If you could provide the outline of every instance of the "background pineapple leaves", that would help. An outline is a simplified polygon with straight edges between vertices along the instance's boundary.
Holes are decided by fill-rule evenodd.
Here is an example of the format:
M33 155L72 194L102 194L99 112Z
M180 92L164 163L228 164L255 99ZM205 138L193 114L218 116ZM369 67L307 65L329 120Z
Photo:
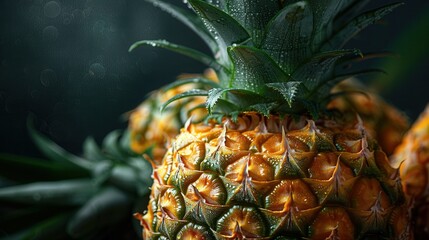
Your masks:
M33 205L53 205L68 206L79 205L87 201L90 196L96 192L96 187L90 179L73 179L71 180L67 180L51 182L38 182L2 188L0 190L0 201L23 203Z
M35 144L43 154L45 154L50 160L55 161L61 161L65 164L71 165L75 165L87 170L91 169L92 165L88 162L81 158L67 152L45 136L37 132L34 128L32 124L32 117L30 117L27 123L28 128L30 136L33 140Z
M2 154L1 156L8 164L2 165L1 176L18 181L19 184L0 188L0 202L3 208L17 209L12 211L22 214L6 214L0 217L0 223L8 223L2 225L2 230L10 234L3 239L46 239L50 236L55 236L59 239L80 238L94 238L101 234L110 232L113 226L117 227L124 223L131 222L132 213L136 211L142 211L141 201L136 199L146 198L149 191L148 187L152 184L150 164L140 156L131 152L128 148L129 144L123 139L124 135L118 131L114 131L105 138L101 149L91 137L85 141L83 159L68 152L34 129L31 118L28 125L30 135L43 153L47 156L50 160L20 157L13 155ZM30 228L23 230L10 223L27 222L29 217L33 217L34 221L29 221ZM2 174L8 172L16 174L28 169L25 177ZM48 176L41 176L46 172ZM37 218L37 214L44 217ZM115 231L126 230L120 228ZM68 174L58 175L65 172ZM17 171L18 167L22 171Z
M37 181L48 181L64 179L90 177L90 172L78 166L74 165L65 164L61 162L53 161L46 159L41 159L11 154L0 153L0 158L1 166L0 171L0 175L10 180L22 183Z

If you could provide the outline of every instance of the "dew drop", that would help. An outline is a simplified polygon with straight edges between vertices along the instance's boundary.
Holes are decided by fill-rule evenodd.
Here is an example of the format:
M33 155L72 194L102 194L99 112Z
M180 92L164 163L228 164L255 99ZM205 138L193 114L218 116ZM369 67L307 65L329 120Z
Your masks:
M44 13L46 17L53 18L57 17L60 13L61 12L61 8L59 4L55 1L49 1L51 2L47 2L44 7Z
M40 79L41 84L45 87L48 87L54 83L57 79L57 77L55 71L51 69L46 69L41 72Z
M55 42L58 37L58 31L56 27L54 26L48 26L44 28L43 33L43 37L44 41L49 42Z
M94 63L90 66L89 70L89 74L94 77L98 79L103 79L105 75L106 71L103 65L99 63Z

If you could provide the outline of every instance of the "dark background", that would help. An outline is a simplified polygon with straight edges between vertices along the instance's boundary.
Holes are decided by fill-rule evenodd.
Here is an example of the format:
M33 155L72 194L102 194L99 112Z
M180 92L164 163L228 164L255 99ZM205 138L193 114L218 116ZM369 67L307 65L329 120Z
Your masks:
M0 0L0 152L5 152L32 155L39 155L27 135L26 120L31 112L37 119L37 128L65 148L76 153L80 153L82 140L90 134L100 141L109 131L126 126L125 113L139 104L147 93L171 81L182 72L202 72L206 67L192 60L161 49L141 48L131 53L127 51L133 42L143 39L166 39L176 43L207 51L203 44L194 33L165 13L142 0ZM390 88L381 85L382 95L390 102L408 114L414 120L429 101L428 57L429 27L416 30L416 26L424 26L429 12L429 0L407 0L405 5L396 10L376 26L371 27L349 44L360 49L364 52L379 50L392 50L402 56L374 63L394 72L401 66L407 69L406 74L399 74L383 77L384 81L394 81ZM375 0L369 5L376 7L392 1ZM410 36L413 31L418 33L418 38ZM365 80L371 85L375 81ZM182 1L168 1L180 4Z

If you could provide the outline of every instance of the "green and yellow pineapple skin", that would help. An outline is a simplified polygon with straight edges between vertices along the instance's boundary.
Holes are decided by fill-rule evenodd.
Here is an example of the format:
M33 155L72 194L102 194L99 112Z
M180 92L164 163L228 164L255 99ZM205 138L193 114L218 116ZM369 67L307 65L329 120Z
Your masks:
M154 170L154 183L147 213L141 218L145 239L271 239L283 237L297 239L366 239L375 237L389 239L412 239L408 222L408 209L403 197L398 171L390 165L386 156L367 134L361 122L356 120L351 124L335 120L323 119L316 121L303 117L297 121L287 117L282 119L276 116L264 117L256 113L242 113L236 122L226 119L220 124L211 123L190 124L183 128L168 150L161 165Z
M154 164L159 165L169 145L170 140L176 136L179 132L184 123L180 115L198 105L203 104L205 99L201 97L195 97L185 104L179 101L173 103L171 107L166 109L161 113L159 109L163 103L172 97L192 89L193 85L183 85L165 91L161 89L154 92L132 112L129 117L130 148L136 153L140 154L150 149ZM371 136L376 139L378 143L385 153L389 156L393 153L393 151L400 143L404 134L409 128L408 118L393 106L385 102L381 97L374 93L369 93L366 95L358 94L344 95L333 99L328 105L328 109L335 109L351 119L355 118L357 113L362 118L366 129ZM367 90L355 79L349 79L337 85L332 92L334 93L342 91L363 91ZM203 75L193 74L188 74L180 76L178 81L183 78L203 76L215 82L219 82L214 70L208 69ZM206 110L200 108L187 113L186 117L190 117L191 113L196 119L200 119L207 114Z
M341 112L342 116L348 116L352 121L356 114L358 114L367 130L369 135L376 139L379 145L388 156L392 155L397 146L400 144L405 134L408 130L410 126L409 121L406 115L393 106L384 101L377 93L371 91L360 83L355 79L348 79L334 86L332 93L345 92L355 92L351 94L344 94L332 100L328 105L328 109L334 109Z
M413 220L415 221L416 229L416 236L420 237L418 239L429 239L429 152L429 105L428 105L417 121L413 125L402 141L401 145L398 146L394 154L391 158L393 164L400 165L400 174L403 184L403 188L406 195L414 205L414 213Z
M146 153L150 152L151 159L155 165L159 165L169 145L170 140L176 136L179 132L181 127L183 127L184 121L192 115L195 120L200 120L208 114L205 108L194 108L201 104L204 104L205 98L201 97L197 97L184 101L177 101L172 103L170 107L161 112L160 109L163 103L174 96L199 86L196 84L190 84L188 85L182 85L166 90L160 89L153 92L135 109L129 115L129 123L128 127L130 147L132 151L138 154ZM216 75L213 70L209 69L205 71L205 73L200 75L196 74L184 74L180 76L177 81L194 77L206 77L214 82L218 81Z

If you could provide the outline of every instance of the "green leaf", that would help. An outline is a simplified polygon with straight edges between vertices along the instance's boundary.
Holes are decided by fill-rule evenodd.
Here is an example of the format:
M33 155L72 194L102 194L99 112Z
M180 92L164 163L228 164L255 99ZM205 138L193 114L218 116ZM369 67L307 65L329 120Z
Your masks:
M387 73L383 70L379 69L366 69L364 70L336 75L335 77L331 79L327 79L324 81L320 82L318 87L316 87L316 88L321 95L325 95L329 94L329 93L334 86L343 81L350 78L364 75L373 74L385 74Z
M208 110L209 114L211 114L214 106L215 106L218 101L222 96L225 92L230 91L230 89L215 88L211 88L208 93L208 97L206 101L206 107Z
M327 39L331 37L333 33L336 28L337 23L340 23L350 16L355 16L356 12L360 11L361 7L367 4L370 1L364 0L322 0L324 1L316 0L307 0L307 1L311 8L313 13L313 26L312 52L321 52L320 47Z
M86 138L83 144L83 157L84 155L85 159L95 161L101 161L106 159L101 150L95 141L94 139L95 138L89 137L87 138Z
M312 54L311 49L311 42L313 27L313 15L310 8L304 0L296 3L289 5L280 11L270 22L267 28L267 33L265 38L261 45L261 49L265 50L286 73L292 73L295 68Z
M261 103L259 104L251 105L250 108L259 113L263 114L265 116L269 116L269 115L274 108L277 107L277 103Z
M129 156L127 157L132 157L137 156L142 158L141 154L138 154L134 152L131 148L131 134L129 130L127 129L123 131L122 130L122 134L118 144L121 149ZM154 108L158 110L158 106Z
M177 95L176 95L168 100L164 103L161 106L161 111L162 111L171 103L180 99L185 98L197 96L207 96L208 92L204 90L198 89L193 89Z
M1 232L9 234L15 233L23 229L27 229L45 219L52 217L62 210L64 211L64 208L58 207L49 207L49 211L47 211L48 208L29 206L30 207L17 206L10 204L3 204L0 210L0 220ZM0 239L2 239L2 233L0 233Z
M43 205L45 204L61 206L72 206L82 204L95 192L96 188L90 179L81 179L77 180L67 180L51 182L39 182L22 185L13 186L0 189L0 201L28 204L39 204Z
M219 84L209 79L207 79L203 77L195 77L197 78L192 78L180 79L168 84L161 89L164 91L168 91L168 90L177 88L177 87L189 84L197 84L208 87L213 88L219 87Z
M108 157L116 162L125 162L128 156L127 152L122 147L120 144L119 140L121 135L121 131L119 130L115 130L117 131L111 131L103 140L103 144L102 142L103 149Z
M328 79L333 78L335 65L338 59L344 56L351 54L359 54L360 52L356 50L340 50L336 51L324 52L317 55L310 60L306 63L301 66L293 73L291 78L295 81L303 82L303 85L312 93L317 92L320 83Z
M398 54L390 51L379 51L377 52L366 52L361 54L363 55L353 55L342 57L340 61L339 60L339 64L344 65L344 69L345 68L355 62L362 62L368 60L377 58L398 57Z
M89 169L93 166L91 162L89 162L66 151L51 140L45 136L41 134L35 130L32 123L32 119L29 119L27 124L30 136L33 140L35 144L42 153L48 158L54 161L59 161L66 162L70 164L78 166L84 169Z
M206 2L223 10L226 10L226 5L225 1L227 0L203 0Z
M90 173L89 171L80 167L66 163L57 161L53 161L10 154L0 154L0 176L6 177L8 179L21 182L25 182L44 181L65 179L76 178L89 177Z
M113 161L99 161L95 166L92 171L93 175L93 182L96 186L100 186L106 183L109 179L112 173L114 166L114 165Z
M209 90L208 97L206 101L206 108L208 109L209 115L213 113L215 106L217 110L221 110L220 113L229 113L233 111L242 110L250 110L248 106L254 105L251 103L263 103L262 101L267 99L262 96L254 92L245 89L235 88L229 88L225 89L219 88L214 88ZM226 93L230 94L223 99L222 96ZM246 109L241 109L242 106Z
M322 51L327 51L329 50L342 48L346 43L363 29L379 20L399 6L403 3L395 3L364 13L353 19L345 26L340 30L333 35L322 47Z
M205 120L213 119L217 118L217 122L221 122L222 121L222 117L227 116L232 116L232 113L236 112L240 112L240 108L237 104L233 103L230 101L222 99L218 99L216 103L213 107L210 114Z
M259 46L261 42L264 37L265 32L265 28L268 23L271 19L280 9L278 0L266 0L262 1L258 0L226 0L226 6L229 14L235 19L249 32L252 37L252 40L256 46Z
M183 55L189 57L202 63L216 70L225 70L225 67L219 64L216 60L209 56L199 51L183 46L170 43L168 41L164 40L143 40L137 42L132 45L129 49L130 52L137 48L141 46L147 46L158 47L166 49Z
M291 82L274 83L270 83L266 85L276 90L281 93L284 98L287 102L290 108L291 107L297 94L299 85L301 84L301 82L295 81L289 81Z
M356 7L356 6L358 3L367 2L367 0L340 0L341 2L339 10L337 15L341 15L340 14L346 11L350 8L352 7ZM337 17L339 16L335 16Z
M62 239L69 239L64 230L67 221L70 215L68 212L64 214L60 214L40 222L22 231L15 234L0 238L2 240L39 240L52 239L53 236L55 236L55 239L61 240Z
M127 163L134 172L136 176L137 176L134 184L137 190L137 194L138 196L142 196L148 194L149 194L149 190L153 183L152 174L153 169L149 161L143 161L142 157L137 157L139 158L134 158L130 159ZM117 174L114 170L113 176L120 176L120 174Z
M238 46L236 47L230 47L228 51L233 62L234 66L234 75L229 84L231 88L242 89L250 91L260 95L266 94L267 90L266 83L275 82L285 82L289 80L289 76L281 70L277 64L264 52L254 48L242 46Z
M128 192L138 193L140 195L144 195L149 193L149 189L153 181L150 177L152 172L152 168L147 164L144 169L136 169L126 165L118 164L112 170L111 175L108 181L115 186ZM138 160L146 163L142 158Z
M132 214L131 209L131 199L124 193L113 187L109 187L93 197L71 218L67 226L67 231L72 237L80 239L93 233L107 228L114 227Z
M145 0L154 4L154 6L158 7L166 12L183 23L187 26L203 39L206 44L208 45L214 55L218 51L218 47L214 39L210 34L205 27L204 23L196 15L192 14L188 11L186 11L172 4L158 0Z
M217 43L220 49L219 54L220 61L224 66L229 66L229 61L227 53L227 47L232 45L241 43L246 41L251 37L244 27L239 24L234 18L220 9L210 4L200 0L188 0L188 1L195 11L201 18L209 31L213 36Z
M319 118L320 108L319 103L317 102L302 100L302 102L303 104L314 120L317 120Z
M334 25L334 32L335 32L340 28L341 28L348 22L353 18L360 14L362 10L371 0L352 0L347 3L344 3L343 6L340 11L335 18Z

